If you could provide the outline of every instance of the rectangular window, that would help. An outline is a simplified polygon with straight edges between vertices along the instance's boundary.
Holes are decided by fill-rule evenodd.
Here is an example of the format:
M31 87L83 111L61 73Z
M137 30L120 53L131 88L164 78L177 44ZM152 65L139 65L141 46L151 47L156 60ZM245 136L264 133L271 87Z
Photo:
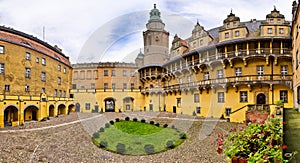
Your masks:
M42 65L46 65L46 59L44 58L42 58Z
M273 33L272 28L268 28L267 31L268 29L268 34L272 34Z
M0 54L4 54L5 50L4 51L4 46L0 46Z
M190 83L191 81L191 76L188 76L187 78L187 82Z
M88 110L90 110L90 103L86 103L85 105L85 109Z
M104 83L104 89L108 89L108 83Z
M225 96L224 98L224 92L218 92L218 101L219 103L223 103L225 99L224 100Z
M194 94L194 103L199 103L200 99L199 101L199 94Z
M31 73L31 69L29 68L25 68L25 78L30 78Z
M226 39L229 38L229 33L227 32L226 31L225 36Z
M264 75L264 66L263 65L259 65L258 67L257 65L257 75L261 76Z
M76 84L72 84L72 89L76 89L77 87L77 85Z
M235 31L235 35L236 37L240 36L240 35L239 31Z
M132 69L130 72L130 76L134 76L134 71Z
M236 69L235 67L235 75L238 76L242 76L242 68L241 67L237 67Z
M41 79L42 81L46 81L46 72L41 72Z
M224 77L223 72L223 70L217 70L217 75L219 79L220 79Z
M193 42L193 47L196 48L197 46L197 42L195 42L197 41Z
M66 74L66 68L64 66L63 73Z
M39 63L39 58L36 58L36 63Z
M285 103L289 102L288 101L288 91L286 90L280 90L280 100L284 102Z
M209 72L204 72L204 80L209 80Z
M270 19L270 23L274 23L274 19Z
M123 89L127 89L127 83L123 83Z
M127 71L125 70L123 70L123 76L127 76Z
M11 91L10 90L10 85L5 85L5 86L4 90L7 92Z
M281 68L281 75L283 76L288 75L288 65L282 65Z
M26 60L31 60L31 54L28 52L26 52Z
M181 107L181 98L177 98L177 107Z
M196 107L196 114L200 114L201 112L201 108L200 107Z
M63 97L66 97L66 91L63 92Z
M279 34L284 34L284 29L283 28L279 28Z
M59 97L62 97L62 90L59 90Z
M111 76L116 76L116 71L114 70L111 71Z
M0 63L0 74L4 74L5 72L5 70L4 63Z
M248 102L248 98L247 91L240 91L240 102Z
M112 83L112 89L116 89L116 84L114 83Z
M58 71L61 71L61 65L58 65Z
M226 24L227 28L230 28L230 24L228 24L230 23Z
M232 108L231 110L231 108L226 108L225 111L226 116L229 117L231 113Z
M237 26L237 22L233 22L233 26L236 27Z
M30 90L30 86L26 85L25 88L25 92L29 92Z
M126 110L130 110L130 104L126 104Z
M45 88L41 88L41 93L46 93L46 92Z
M91 89L95 89L95 84L93 83L91 83L90 87Z
M104 70L104 76L108 76L108 70Z
M133 89L134 89L134 83L131 83L130 88Z
M178 83L181 84L183 83L182 78L178 78Z
M62 78L58 77L58 81L57 79L59 85L61 85L61 79Z
M203 45L203 40L201 38L200 43L200 45Z
M280 24L281 24L281 19L277 19L277 23Z
M54 97L57 97L57 94L58 92L56 88L54 91Z

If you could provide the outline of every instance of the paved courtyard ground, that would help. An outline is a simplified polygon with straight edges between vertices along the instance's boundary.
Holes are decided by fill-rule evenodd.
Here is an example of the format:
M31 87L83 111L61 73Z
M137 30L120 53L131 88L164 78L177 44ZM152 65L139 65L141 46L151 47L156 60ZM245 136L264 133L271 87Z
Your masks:
M72 113L69 115L65 115L54 118L44 122L27 122L24 126L12 127L7 127L0 130L0 162L90 162L186 162L217 163L226 162L224 156L216 154L216 141L218 133L226 134L231 129L242 124L222 122L216 119L210 119L196 118L192 116L180 115L169 113L137 112L131 113L106 113L102 114L90 113ZM178 128L187 132L188 139L183 144L176 148L165 152L152 155L142 156L127 156L109 152L95 146L91 141L91 135L109 120L117 118L124 118L127 116L140 118L144 118L148 121L153 120L162 124L174 125Z

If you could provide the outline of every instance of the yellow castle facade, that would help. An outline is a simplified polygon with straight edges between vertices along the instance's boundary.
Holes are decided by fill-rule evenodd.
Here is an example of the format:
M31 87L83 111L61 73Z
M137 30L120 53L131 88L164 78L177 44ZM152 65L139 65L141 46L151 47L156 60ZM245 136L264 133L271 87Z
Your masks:
M63 54L61 50L56 46L52 46L45 42L40 40L35 37L13 29L2 26L0 28L0 111L0 128L11 125L13 126L22 125L27 121L37 120L38 121L50 117L54 117L60 114L66 114L74 109L73 98L70 98L70 93L72 78L72 68L68 57Z
M235 122L243 122L246 118L246 112L253 110L259 110L271 113L275 108L278 101L282 101L285 107L290 108L294 107L293 88L293 76L291 23L285 20L285 16L281 14L276 8L267 15L265 20L253 20L246 22L241 22L239 17L231 12L220 27L207 30L197 22L194 27L189 38L183 39L175 35L169 48L169 33L164 29L165 25L160 17L160 11L154 6L150 13L150 17L146 25L146 29L143 33L144 41L144 53L138 54L135 64L127 63L86 63L73 65L73 87L72 92L75 98L76 110L81 112L132 111L150 111L157 112L164 111L184 114L218 118L223 117Z

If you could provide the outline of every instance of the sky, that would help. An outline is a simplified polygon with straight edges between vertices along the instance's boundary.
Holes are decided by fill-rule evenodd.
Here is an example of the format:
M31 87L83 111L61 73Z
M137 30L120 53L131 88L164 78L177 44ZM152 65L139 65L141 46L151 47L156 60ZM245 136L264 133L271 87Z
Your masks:
M112 0L108 1L104 0L36 0L0 0L0 25L13 28L43 40L52 46L57 45L62 49L64 54L70 57L71 63L106 62L133 62L140 50L143 52L143 39L142 32L146 30L146 24L149 18L149 13L155 3L161 13L162 19L165 24L165 28L170 34L170 43L175 34L184 39L188 38L191 34L193 28L197 21L207 30L221 26L223 21L232 10L234 14L240 18L242 22L253 19L262 20L273 10L275 5L280 12L285 15L286 20L291 21L292 0L200 0Z

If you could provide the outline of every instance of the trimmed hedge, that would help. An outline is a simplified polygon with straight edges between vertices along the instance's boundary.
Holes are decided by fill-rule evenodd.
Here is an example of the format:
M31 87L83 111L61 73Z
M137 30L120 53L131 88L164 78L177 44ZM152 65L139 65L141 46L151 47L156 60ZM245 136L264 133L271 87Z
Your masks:
M186 139L187 138L186 133L182 132L179 134L180 139Z
M164 124L163 127L166 128L168 127L168 124Z
M93 135L93 138L99 138L100 136L101 135L97 132L96 131Z
M120 154L125 154L126 150L125 144L119 143L118 143L116 147L116 152Z
M161 125L158 123L154 124L158 127Z
M146 144L144 147L145 152L148 154L154 154L155 153L154 146L155 145L150 144Z
M128 121L131 119L129 117L125 117L125 120Z
M139 120L137 118L133 118L133 121L136 122Z
M147 121L145 119L141 119L141 123L145 123Z
M175 147L174 145L174 141L172 140L168 140L166 143L166 148L170 148L171 149Z
M110 126L109 122L108 124L107 122L105 125L105 128L109 128Z
M101 141L99 145L99 147L104 148L106 148L108 145L107 141Z
M112 119L110 122L111 125L114 125L114 121Z
M150 124L154 124L154 121L150 121Z
M104 128L102 126L99 130L99 132L104 132Z
M118 122L121 120L118 118L116 118L115 121Z

